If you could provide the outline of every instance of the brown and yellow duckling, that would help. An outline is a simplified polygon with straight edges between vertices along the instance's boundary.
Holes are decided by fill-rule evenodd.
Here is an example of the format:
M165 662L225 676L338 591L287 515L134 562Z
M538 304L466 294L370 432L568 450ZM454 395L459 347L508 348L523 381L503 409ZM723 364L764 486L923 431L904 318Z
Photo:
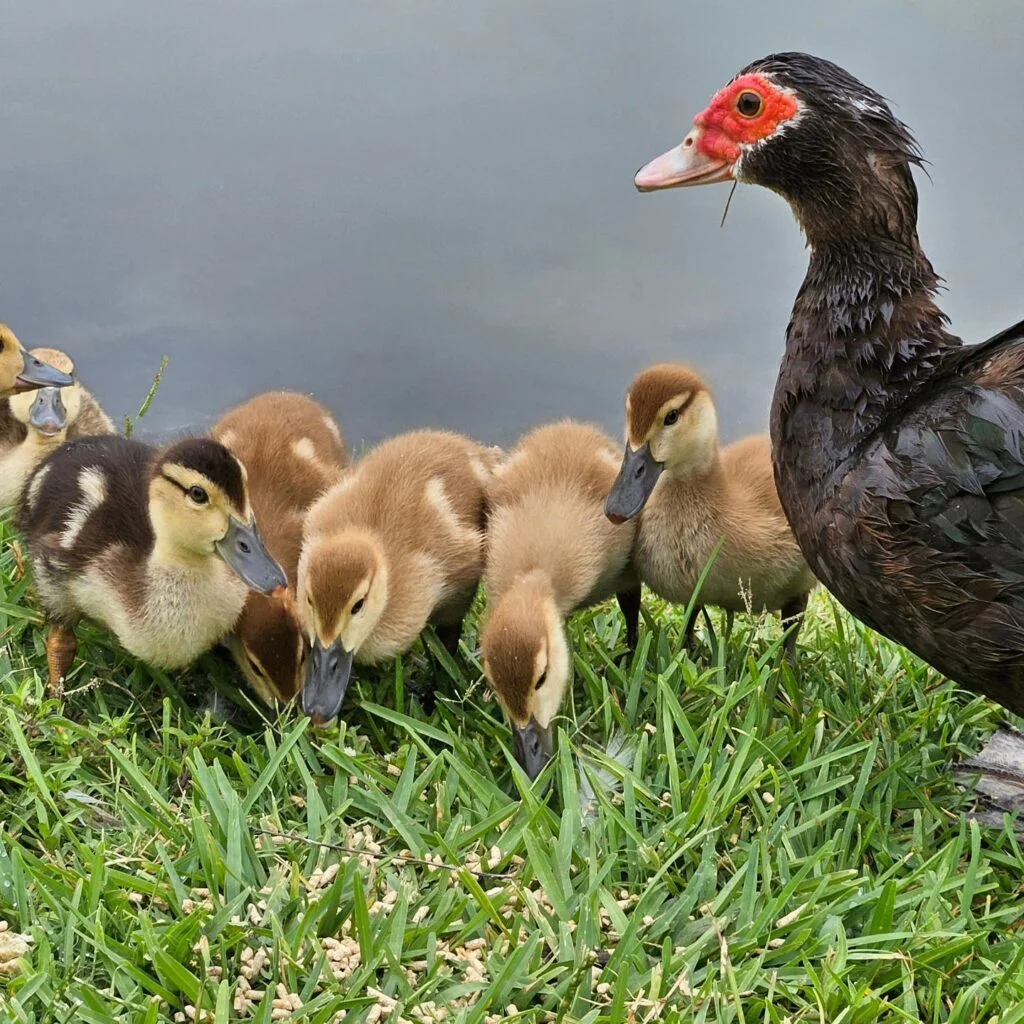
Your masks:
M47 387L14 395L0 402L0 508L14 505L31 471L51 452L67 441L78 437L111 434L115 433L114 425L97 401L75 378L70 385L61 388ZM57 349L35 348L29 354L43 363L69 375L74 375L75 366L69 356Z
M0 323L0 398L6 398L19 393L45 387L65 388L73 383L72 378L66 373L44 362L28 353L12 330L5 324Z
M488 491L488 522L485 584L490 610L481 638L484 670L513 728L515 756L529 777L534 780L553 755L552 723L561 706L571 678L572 660L564 624L570 613L616 596L626 618L628 644L635 647L640 606L640 585L629 563L636 524L612 525L604 514L605 500L620 463L616 444L594 426L566 421L530 431L497 469Z
M232 451L246 467L250 502L268 550L285 571L291 588L295 587L306 512L323 493L341 478L349 459L341 431L328 409L308 396L292 392L275 392L259 395L227 413L211 430L211 436ZM253 691L267 704L291 700L301 688L304 642L288 596L251 592L228 643L232 654Z
M688 367L664 363L645 370L634 381L626 398L627 444L621 469L607 500L606 513L614 523L640 517L633 561L642 581L658 595L672 602L688 604L719 542L723 543L702 586L697 600L733 612L764 609L780 612L785 621L802 615L815 580L788 525L774 483L769 439L765 436L748 437L720 450L717 417L711 396L703 380ZM786 637L786 654L792 660L796 642L797 626Z
M310 509L298 570L297 611L312 649L306 658L302 707L318 723L326 723L339 714L354 662L373 665L406 652L428 624L433 624L449 650L456 646L482 572L484 552L485 489L496 454L464 436L442 431L422 430L394 437L369 453Z
M66 444L46 458L31 475L19 504L17 525L25 536L36 587L51 626L47 644L51 694L59 695L77 649L74 627L84 617L109 628L127 651L157 668L183 668L227 635L239 617L249 588L268 593L286 586L285 575L264 547L252 515L243 465L225 447L210 439L187 439L161 449L115 436L85 438Z

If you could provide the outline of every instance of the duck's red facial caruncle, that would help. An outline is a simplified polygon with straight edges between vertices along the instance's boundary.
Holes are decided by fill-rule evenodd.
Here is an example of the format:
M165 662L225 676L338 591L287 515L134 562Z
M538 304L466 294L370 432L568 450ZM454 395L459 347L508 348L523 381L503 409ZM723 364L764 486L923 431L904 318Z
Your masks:
M638 171L635 177L635 184L640 192L725 181L738 177L739 166L746 151L775 135L788 122L792 122L800 113L801 103L792 92L777 85L765 75L750 73L738 76L714 96L707 108L694 119L694 127L680 145L653 160Z

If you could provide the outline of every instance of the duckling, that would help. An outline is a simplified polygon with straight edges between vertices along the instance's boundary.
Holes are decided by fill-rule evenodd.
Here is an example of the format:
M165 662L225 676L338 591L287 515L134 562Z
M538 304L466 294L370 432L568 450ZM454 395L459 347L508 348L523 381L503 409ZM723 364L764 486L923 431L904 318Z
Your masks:
M316 499L341 478L349 460L340 428L326 408L306 395L290 392L261 393L223 416L211 430L211 436L231 450L247 468L250 501L268 549L287 574L290 587L294 588L306 512ZM263 702L272 706L276 700L288 702L301 688L301 673L304 645L297 621L286 595L272 596L251 592L228 643L231 653L250 686Z
M484 493L496 454L464 436L442 431L422 430L397 436L371 451L313 506L307 516L297 582L297 611L311 647L304 671L303 709L320 725L338 716L350 678L352 662L372 665L406 652L429 622L450 651L457 647L463 620L473 600L483 567L485 506Z
M76 652L75 624L86 617L110 629L127 651L157 668L183 668L229 633L240 615L249 587L265 594L286 586L285 574L266 550L251 512L244 467L225 447L210 439L185 439L160 450L116 435L73 440L49 455L30 476L17 509L17 525L25 536L38 594L51 624L47 645L51 695L59 696Z
M703 380L687 366L660 363L647 369L635 379L626 398L627 440L622 467L606 502L607 517L617 524L640 516L634 558L640 579L660 596L675 603L688 603L719 542L724 541L701 588L699 600L735 613L751 607L780 611L784 620L801 617L815 579L801 553L781 507L773 477L770 440L765 436L748 437L720 450L717 417L711 396ZM798 624L788 633L784 647L788 661L794 659Z
M485 587L491 609L481 638L484 671L513 728L515 756L531 780L536 778L553 754L552 721L560 709L571 674L571 657L563 621L573 612L616 595L626 619L628 647L636 647L641 586L629 562L637 524L611 525L604 514L604 503L620 465L616 444L596 427L568 420L534 429L522 439L506 461L497 467L488 493L488 526Z
M14 505L31 470L50 452L68 440L81 437L116 433L114 425L97 400L75 380L65 388L48 387L15 395L0 403L0 508ZM73 376L75 368L73 362L65 353L55 349L35 348L29 354L55 369Z
M11 329L5 324L0 323L0 399L23 392L45 387L53 387L62 388L70 386L73 382L68 374L43 362L26 352L20 341Z

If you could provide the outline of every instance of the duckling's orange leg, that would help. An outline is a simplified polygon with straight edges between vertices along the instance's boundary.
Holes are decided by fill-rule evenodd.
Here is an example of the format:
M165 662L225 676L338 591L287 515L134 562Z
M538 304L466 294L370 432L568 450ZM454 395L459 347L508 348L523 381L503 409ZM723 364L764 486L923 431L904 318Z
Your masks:
M51 624L47 639L47 660L49 673L48 696L57 699L62 699L64 682L74 660L77 649L77 640L74 632L56 624Z
M639 634L639 621L642 599L641 588L616 594L617 601L624 618L626 629L626 642L628 650L631 654L635 652L638 644Z
M803 616L808 602L808 595L804 593L787 601L783 606L780 613L783 622L783 626L795 619L789 632L784 642L784 661L791 666L796 666L796 651L797 637L802 625Z

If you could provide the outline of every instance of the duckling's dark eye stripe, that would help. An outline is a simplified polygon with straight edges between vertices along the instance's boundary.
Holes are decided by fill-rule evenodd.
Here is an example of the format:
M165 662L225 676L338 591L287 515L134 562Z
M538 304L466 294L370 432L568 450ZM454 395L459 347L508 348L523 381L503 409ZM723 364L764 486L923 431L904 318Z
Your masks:
M160 473L163 479L171 483L176 487L184 494L188 494L190 488L183 485L177 480L165 473Z
M684 401L675 411L681 415L692 403L696 397L696 392L691 392Z

